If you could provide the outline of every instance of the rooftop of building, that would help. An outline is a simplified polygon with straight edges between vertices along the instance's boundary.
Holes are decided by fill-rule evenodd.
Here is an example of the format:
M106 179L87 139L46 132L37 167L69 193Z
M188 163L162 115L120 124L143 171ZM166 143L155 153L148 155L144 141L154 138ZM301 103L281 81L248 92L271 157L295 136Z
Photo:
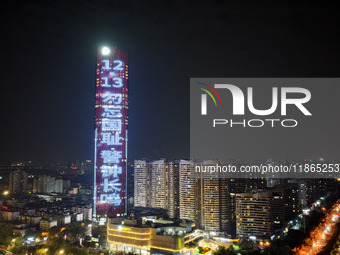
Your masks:
M176 219L172 219L168 217L167 210L159 208L139 207L133 209L128 212L128 216L124 217L114 218L109 218L109 224L127 227L146 228L156 228L156 235L161 235L179 237L183 236L187 233L192 232L195 225L192 221Z

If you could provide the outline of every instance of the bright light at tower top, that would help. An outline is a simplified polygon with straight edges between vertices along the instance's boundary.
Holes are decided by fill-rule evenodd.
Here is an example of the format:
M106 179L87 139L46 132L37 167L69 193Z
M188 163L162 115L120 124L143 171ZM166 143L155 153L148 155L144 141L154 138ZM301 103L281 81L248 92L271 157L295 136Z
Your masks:
M101 51L103 55L109 55L110 53L110 49L107 47L103 47Z

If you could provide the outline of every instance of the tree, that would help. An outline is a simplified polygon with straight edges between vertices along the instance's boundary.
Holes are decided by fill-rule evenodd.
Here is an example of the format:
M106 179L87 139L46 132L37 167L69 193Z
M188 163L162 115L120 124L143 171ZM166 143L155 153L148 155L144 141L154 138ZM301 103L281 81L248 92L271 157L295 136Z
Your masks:
M34 246L29 246L27 250L28 254L29 253L35 254L36 250L36 247ZM17 253L20 254L22 253Z
M128 252L127 255L139 255L137 253L133 252Z
M88 242L83 242L84 247L89 248L94 248L97 246L95 244L97 243L90 241L86 241Z
M287 255L294 254L288 246L284 246L280 247L275 245L271 245L270 247L266 247L264 250L264 254L267 255Z
M79 250L79 249L75 247L72 247L66 251L68 253L66 254L81 255L86 255L89 253L85 250Z
M13 253L18 254L26 254L27 250L27 248L25 246L21 245L19 246L12 246L10 249Z
M13 225L5 223L0 223L0 244L4 245L8 245L11 241L13 234Z
M61 227L59 226L54 226L50 228L48 232L50 233L48 234L50 238L56 237L55 236L60 234Z
M217 250L212 254L215 255L236 255L236 253L233 249L232 247L228 248L228 249L224 246L219 246Z
M62 231L62 234L66 234L71 240L75 240L84 235L86 231L86 227L81 225L82 224L78 222L74 222L67 225L65 230Z
M48 248L44 248L44 247L40 249L39 248L36 252L36 255L45 255L49 254L49 252Z

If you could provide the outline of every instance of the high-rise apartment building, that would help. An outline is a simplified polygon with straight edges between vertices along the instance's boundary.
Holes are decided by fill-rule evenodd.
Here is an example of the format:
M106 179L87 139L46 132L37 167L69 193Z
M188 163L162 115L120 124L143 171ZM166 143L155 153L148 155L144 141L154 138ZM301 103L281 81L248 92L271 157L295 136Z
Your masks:
M219 182L219 178L202 178L203 185L202 194L203 192L202 198L203 196L202 203L202 226L204 226L204 229L208 231L219 231L220 227L220 206L221 202L220 199Z
M168 184L169 178L168 165L165 159L160 159L162 160L152 161L150 164L150 206L156 208L161 208L168 209L169 207L168 196L169 198L168 189Z
M273 235L274 231L283 227L284 221L284 206L283 193L281 189L276 189L274 190L257 191L253 193L246 193L236 194L236 230L239 237L247 238L251 237L257 240L270 240L271 235Z
M9 184L9 189L11 193L16 194L23 194L27 193L27 187L28 175L26 172L19 170L17 170L10 173Z
M173 161L169 162L165 159L155 160L156 161L138 160L134 160L134 207L147 207L162 208L168 210L170 218L175 218L179 216L179 161Z
M175 215L179 216L179 193L178 186L179 182L178 169L179 165L178 164L178 160L174 161L172 161L168 162L168 179L169 177L167 189L168 195L168 205L169 215L171 218L175 218Z
M271 223L271 210L270 205L271 201L271 197L269 192L264 192L262 193L242 193L236 195L236 215L237 223L236 227L237 235L240 237L249 238L251 235L260 240L269 238L272 234Z
M234 180L205 176L195 172L195 165L212 165L218 163L214 161L195 162L191 160L180 160L168 161L164 159L154 161L140 160L135 160L134 165L134 203L135 207L153 207L167 209L170 217L184 219L194 221L201 228L213 232L225 232L232 236L236 235L235 192L246 192L246 187L251 188L255 188L259 185L253 180L246 182L244 179Z
M149 174L149 162L146 160L135 160L134 163L134 206L137 207L146 207L150 206L150 190L149 185L150 187Z
M162 159L149 162L146 160L135 160L134 164L135 188L135 207L141 206L145 207L149 207L169 209L169 167L168 163L165 159Z
M196 195L197 197L196 188L196 181L193 161L189 160L179 160L178 164L179 172L179 182L176 187L179 193L179 218L184 219L190 220L195 222L197 217L197 204Z
M53 190L57 193L63 193L63 180L61 179L57 179L55 182L55 190Z
M43 193L51 193L55 191L55 177L45 176L43 177L44 181L42 182L43 188Z
M55 192L56 193L63 193L63 180L61 179L55 179L57 178L50 176L42 175L33 180L33 193L45 193L47 194Z
M225 179L215 178L202 178L201 181L201 196L202 198L200 203L201 211L201 221L199 225L207 231L214 232L227 232L228 216L228 190Z
M202 174L202 173L195 172L194 178L196 183L195 187L196 189L196 222L199 226L212 234L216 232L224 232L229 234L228 229L230 222L231 207L230 206L230 193L228 187L228 179L221 177L217 175L211 176ZM206 160L208 161L196 162L194 166L198 166L202 169L206 166L216 165L218 162L210 160Z
M240 178L227 178L225 180L227 187L228 190L227 195L227 203L226 207L227 215L226 232L232 237L236 237L236 194L241 193L247 193L255 189L262 189L266 187L266 182L262 178L260 179L254 179L248 178L250 179Z
M196 168L201 169L205 167L222 163L212 160L195 162L191 160L179 160L169 161L162 159L157 161L135 160L134 167L135 177L134 181L135 207L153 207L167 209L171 218L177 218L189 220L195 222L198 227L207 231L212 235L222 233L232 237L243 236L248 237L251 233L256 234L259 238L266 237L274 231L282 228L287 221L301 212L300 198L298 190L301 185L294 183L283 183L277 187L266 190L267 181L263 178L228 178L216 175L210 176L197 171ZM254 190L261 190L256 193L251 192ZM238 164L236 161L229 164Z
M226 231L228 222L227 206L228 202L227 184L226 180L202 178L195 172L195 163L191 160L180 160L168 161L164 159L154 161L140 160L135 160L134 167L135 207L151 207L167 209L171 218L179 218L193 221L206 230L217 231ZM210 164L215 162L207 161L203 164Z

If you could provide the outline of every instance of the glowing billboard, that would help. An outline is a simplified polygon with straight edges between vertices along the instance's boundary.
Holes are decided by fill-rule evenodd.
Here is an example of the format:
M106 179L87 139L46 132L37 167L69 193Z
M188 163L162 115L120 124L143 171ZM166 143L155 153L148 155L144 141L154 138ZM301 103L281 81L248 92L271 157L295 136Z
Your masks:
M126 210L126 181L127 159L127 138L128 116L128 54L115 47L99 47L97 55L96 76L95 115L95 153L94 176L94 217L113 217L125 215Z

